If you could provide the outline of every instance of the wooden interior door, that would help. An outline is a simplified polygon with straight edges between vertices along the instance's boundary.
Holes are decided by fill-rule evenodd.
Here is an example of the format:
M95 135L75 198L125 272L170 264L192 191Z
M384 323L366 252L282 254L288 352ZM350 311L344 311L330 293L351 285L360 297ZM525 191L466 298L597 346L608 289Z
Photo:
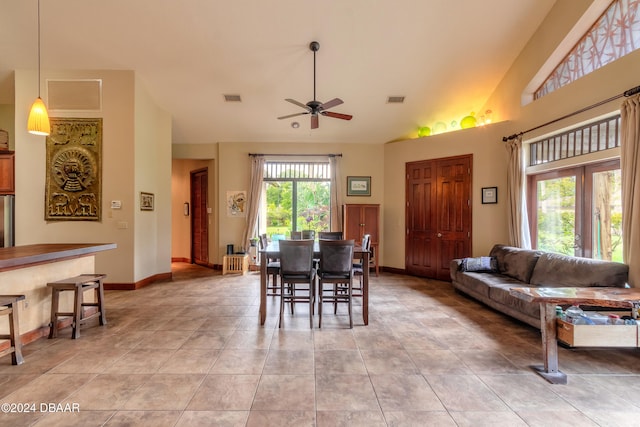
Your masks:
M196 264L208 266L208 254L208 220L207 203L208 181L208 171L206 168L190 172L191 186L191 262Z
M405 246L406 262L406 271L410 274L441 280L450 280L449 271L450 259L470 256L471 250L471 155L407 163L406 208L406 241Z

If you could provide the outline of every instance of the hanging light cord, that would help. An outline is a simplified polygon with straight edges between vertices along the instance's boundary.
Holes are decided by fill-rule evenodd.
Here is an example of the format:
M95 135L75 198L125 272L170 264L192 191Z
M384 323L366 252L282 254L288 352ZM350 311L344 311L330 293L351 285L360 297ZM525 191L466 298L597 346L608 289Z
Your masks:
M38 40L38 96L40 99L41 95L41 87L40 89L41 83L41 53L41 49L40 22L40 0L38 0L37 16L37 20L38 34L37 32Z

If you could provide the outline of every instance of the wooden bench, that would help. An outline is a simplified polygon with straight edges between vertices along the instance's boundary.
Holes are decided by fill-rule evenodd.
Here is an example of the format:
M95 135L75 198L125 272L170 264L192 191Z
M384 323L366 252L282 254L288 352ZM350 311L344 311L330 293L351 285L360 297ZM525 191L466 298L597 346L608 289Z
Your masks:
M10 354L12 355L12 365L21 365L24 361L22 354L22 347L19 329L19 318L18 301L26 299L24 295L0 295L0 315L8 315L9 323L9 334L1 334L0 339L11 341L8 349L0 351L0 357Z
M72 339L77 339L80 335L80 325L95 317L99 317L99 322L101 326L107 324L104 303L104 294L103 281L106 276L105 274L83 274L78 276L53 282L47 284L52 290L51 320L49 338L53 338L57 337L59 326L58 317L72 317ZM73 312L59 312L59 297L60 293L65 291L70 291L74 292L74 301ZM84 303L84 292L88 290L94 290L96 295L96 302L88 303ZM83 307L97 307L97 312L85 316Z

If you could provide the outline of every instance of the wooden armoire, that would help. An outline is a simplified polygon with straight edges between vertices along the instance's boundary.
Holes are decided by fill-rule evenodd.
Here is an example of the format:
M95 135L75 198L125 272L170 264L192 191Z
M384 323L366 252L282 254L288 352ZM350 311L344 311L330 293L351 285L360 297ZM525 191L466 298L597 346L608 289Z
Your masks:
M380 204L345 204L343 207L343 229L344 239L348 240L353 239L358 245L362 240L363 236L368 233L371 237L371 263L375 268L376 276L379 271L378 257L379 237L379 228Z

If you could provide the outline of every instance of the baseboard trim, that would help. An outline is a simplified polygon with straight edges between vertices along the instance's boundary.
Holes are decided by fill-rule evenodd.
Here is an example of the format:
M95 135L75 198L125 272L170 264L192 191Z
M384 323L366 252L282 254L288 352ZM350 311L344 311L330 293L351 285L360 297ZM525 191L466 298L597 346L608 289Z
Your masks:
M385 272L397 274L407 275L406 271L407 270L398 268L381 266L379 268L381 272Z
M156 282L160 281L171 280L172 276L171 272L166 273L162 273L151 276L141 280L134 283L109 283L105 282L103 286L105 290L136 290L144 287Z
M188 258L180 257L177 257L173 258L172 256L171 261L172 262L176 262L189 263L192 261Z

